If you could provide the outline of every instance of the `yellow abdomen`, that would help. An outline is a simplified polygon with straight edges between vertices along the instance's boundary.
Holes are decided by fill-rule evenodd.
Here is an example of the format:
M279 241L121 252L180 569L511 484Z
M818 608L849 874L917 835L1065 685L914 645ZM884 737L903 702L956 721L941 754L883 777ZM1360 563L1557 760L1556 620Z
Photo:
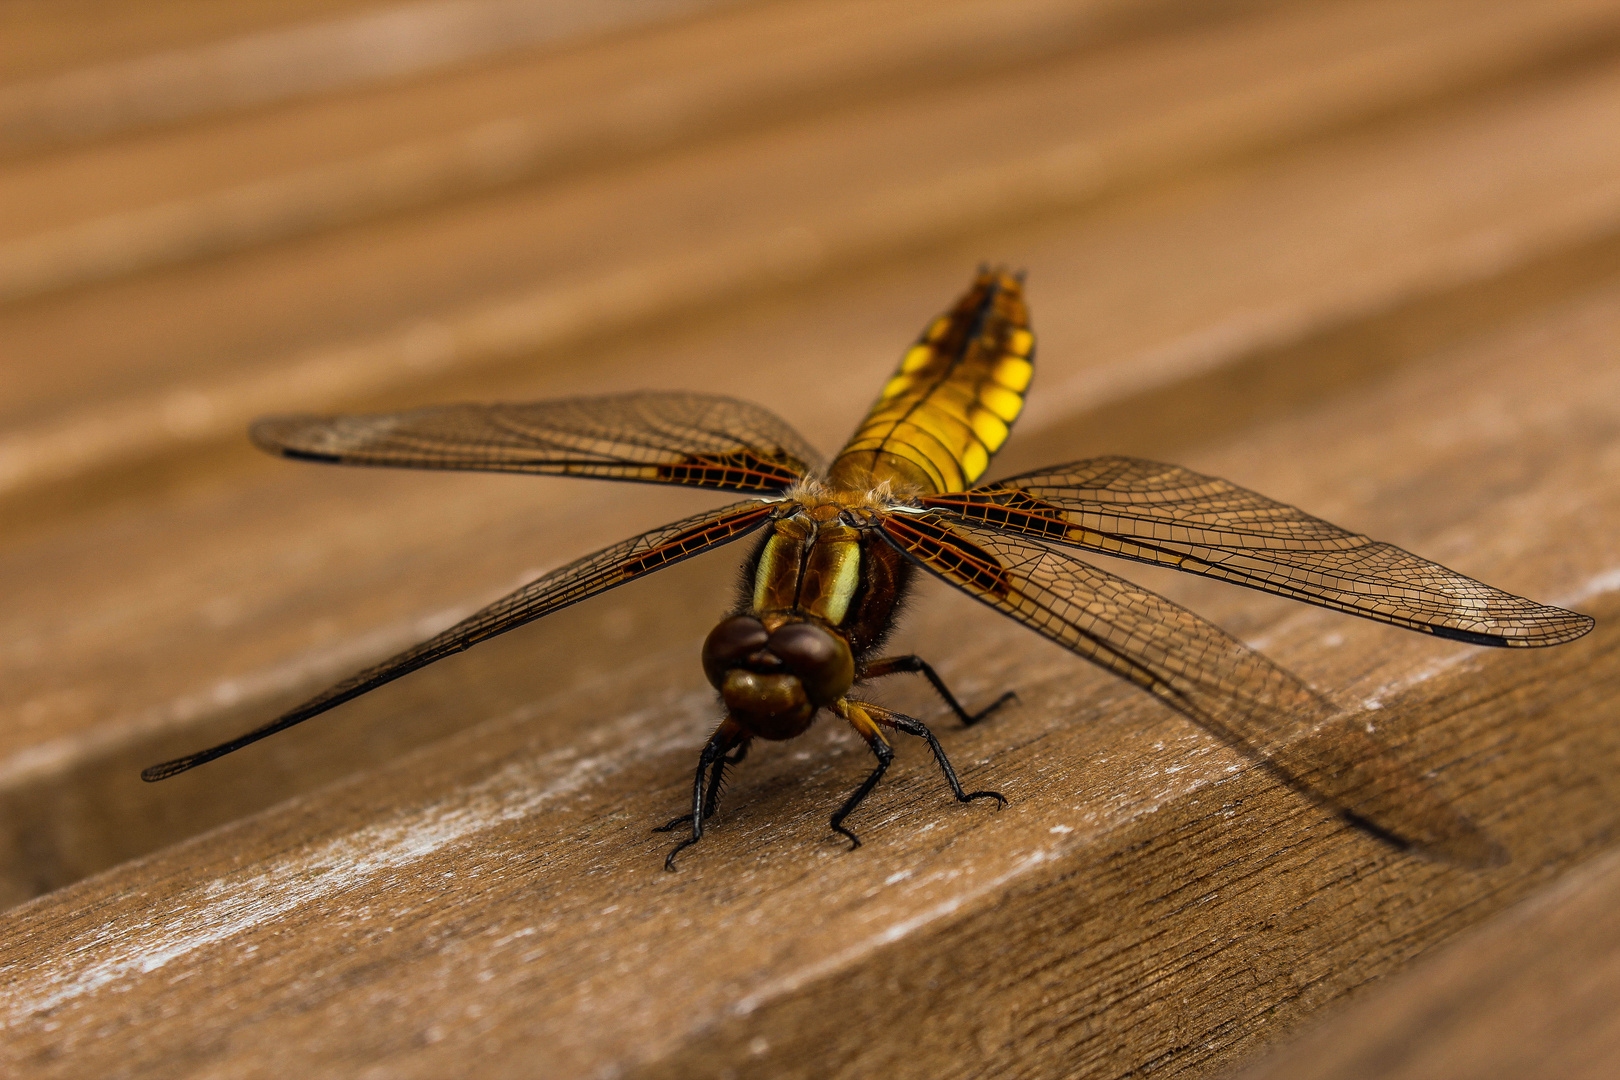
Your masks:
M835 490L866 490L887 481L896 495L963 491L983 474L992 456L1000 449L1020 411L1032 375L1033 343L1020 278L999 270L982 271L954 308L934 321L909 351L864 421L829 469L828 484Z

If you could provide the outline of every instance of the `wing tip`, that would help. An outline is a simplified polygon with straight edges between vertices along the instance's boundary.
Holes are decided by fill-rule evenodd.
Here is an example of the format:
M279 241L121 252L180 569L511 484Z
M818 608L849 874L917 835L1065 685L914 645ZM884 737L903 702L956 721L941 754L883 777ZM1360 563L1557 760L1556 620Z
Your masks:
M276 415L257 418L248 426L248 436L251 442L260 449L272 454L291 458L332 462L340 460L335 456L303 449L296 445L297 432L312 418L298 415Z
M171 777L194 767L203 762L198 759L199 755L188 755L188 756L164 762L143 769L140 774L142 781L150 783L157 782Z
M283 446L279 447L269 447L270 451L288 459L333 464L341 464L345 460L339 455L298 449L291 447Z
M1539 606L1533 614L1545 621L1545 625L1532 630L1521 621L1507 624L1509 629L1523 631L1518 633L1484 633L1465 629L1442 626L1432 626L1427 629L1436 636L1482 646L1518 648L1537 648L1555 646L1579 639L1595 629L1596 621L1590 616L1550 606Z

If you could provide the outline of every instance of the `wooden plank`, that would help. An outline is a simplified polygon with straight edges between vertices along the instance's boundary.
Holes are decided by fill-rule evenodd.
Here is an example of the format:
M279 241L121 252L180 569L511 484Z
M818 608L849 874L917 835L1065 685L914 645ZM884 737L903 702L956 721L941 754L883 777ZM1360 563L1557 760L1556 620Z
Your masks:
M9 83L50 76L96 64L209 43L218 39L341 14L360 6L376 7L374 0L294 0L290 3L240 3L222 5L190 0L159 0L136 7L99 0L71 0L66 4L43 0L10 0L0 11L0 78Z
M67 4L9 3L0 14L0 86L0 157L81 143L181 121L220 116L318 94L404 79L518 50L700 10L717 0L622 0L610 5L553 5L514 0L422 0L385 4L374 0L298 0L294 2L214 4L175 0L133 6L81 0Z
M1484 19L1458 34L1455 2L1430 1L1423 40L1442 51L1436 68L1412 71L1410 2L1375 6L1358 22L1358 4L1265 15L1248 33L1173 36L1070 65L1045 66L976 85L874 105L833 121L798 123L699 153L674 155L552 186L542 184L411 221L338 232L301 246L273 245L228 261L180 267L0 311L4 372L14 389L0 450L0 492L20 492L230 437L256 412L403 393L406 386L516 361L649 321L731 302L745 294L1091 201L1108 190L1386 111L1480 79L1482 71L1516 64L1565 38L1528 33L1523 19ZM964 141L959 127L968 115L984 136ZM231 318L196 318L197 310L231 312Z
M658 385L729 389L779 408L821 445L834 447L906 338L942 303L985 247L1018 253L1031 270L1043 343L1043 380L1004 466L1010 469L1097 452L1163 453L1228 431L1206 406L1215 391L1233 424L1251 414L1249 386L1271 373L1326 372L1324 357L1352 355L1335 370L1352 385L1424 347L1435 348L1494 319L1613 271L1602 252L1564 276L1539 259L1610 233L1620 205L1607 165L1590 150L1619 93L1599 78L1555 85L1503 108L1436 116L1372 140L1357 135L1247 169L940 253L895 276L861 277L788 306L768 305L670 334L662 327L586 356L565 351L486 383L449 384L437 396L523 398ZM29 896L436 738L455 723L428 709L406 723L389 710L360 711L340 752L292 739L274 769L231 771L185 794L135 783L138 767L247 724L280 702L423 634L423 628L548 566L703 505L690 495L639 491L633 500L562 482L290 469L242 446L186 493L17 533L0 553L11 603L2 617L11 642L0 692L13 722L4 729L5 786L13 811L5 876L14 897ZM1364 226L1392 198L1405 208L1398 230ZM700 637L712 606L699 602L697 615L661 641ZM649 603L602 601L623 621ZM609 636L571 653L598 651L616 655L620 639ZM1382 309L1403 297L1415 314L1385 320ZM1439 320L1429 302L1454 293L1462 298ZM1334 338L1340 327L1371 328L1372 338ZM1223 371L1233 373L1235 393L1210 385ZM1324 387L1262 393L1286 401ZM544 647L581 635L573 622Z
M884 4L881 14L934 37L781 40L841 6L804 0L751 7L578 50L89 147L40 162L86 186L58 222L137 212L168 196L97 189L94 163L177 163L274 131L261 160L231 160L174 204L298 172L300 138L382 118L374 149L411 145L410 112L446 94L440 134L483 122L473 99L601 64L603 94L647 55L684 62L682 147L591 152L501 191L463 185L379 218L250 237L235 255L205 251L0 306L0 467L12 469L0 554L0 892L13 901L55 890L0 917L0 1062L31 1075L481 1074L1079 1076L1223 1070L1612 844L1617 760L1615 498L1620 202L1609 132L1618 100L1612 4L1537 5L1506 0L1234 5L1202 25L1170 1L1109 24L1047 4ZM973 701L1015 685L1022 704L980 729L941 732L965 774L1012 797L1004 813L953 806L913 746L856 823L869 842L849 855L827 837L825 817L863 772L862 747L831 725L749 760L713 832L674 876L657 870L667 841L646 829L678 809L715 706L691 653L730 595L734 557L688 564L433 667L294 732L155 788L134 779L140 766L228 734L551 565L708 503L703 495L514 478L328 470L268 460L238 442L239 421L262 410L564 394L676 383L758 398L834 447L904 342L987 253L1030 268L1042 374L1002 471L1114 450L1160 456L1238 480L1517 591L1596 614L1599 631L1568 649L1509 654L1427 639L1205 582L1122 568L1276 655L1437 776L1514 854L1510 865L1476 874L1411 861L1335 823L1151 701L962 598L925 591L901 635ZM919 687L894 686L887 700L937 719ZM736 64L690 62L729 40ZM715 104L742 86L761 99L730 111Z
M1620 1055L1620 915L1620 854L1611 852L1577 868L1540 892L1467 932L1402 975L1370 991L1304 1037L1268 1057L1264 1064L1243 1073L1244 1080L1420 1077L1430 1080L1493 1075L1568 1080L1609 1077Z
M296 753L269 779L225 782L175 804L129 779L145 760L244 723L279 700L407 640L425 623L507 587L545 550L533 523L587 515L558 559L601 545L694 505L647 492L645 513L617 501L595 512L596 493L543 481L515 490L506 479L290 472L245 451L217 483L243 484L88 523L78 518L12 543L5 558L12 601L7 785L18 808L9 877L26 896L306 788L443 731L437 715L403 726L380 714L343 753L315 761ZM996 241L1019 252L1061 305L1042 318L1044 377L1026 425L1085 409L1082 428L1108 437L1063 435L1041 452L1051 458L1114 450L1163 453L1190 421L1153 397L1144 370L1172 385L1205 369L1244 368L1247 357L1345 321L1356 324L1390 298L1462 287L1503 260L1520 262L1605 225L1612 176L1589 150L1611 107L1598 82L1556 86L1505 111L1494 128L1466 114L1437 117L1378 142L1357 137L1274 164L1274 171L1230 176ZM982 241L875 291L865 279L787 312L787 323L751 320L741 338L723 328L674 342L656 333L583 365L567 354L506 382L446 389L445 395L522 397L667 383L670 367L710 373L692 386L727 386L782 408L827 446L845 434L850 400L863 400L905 335L949 294ZM1454 316L1466 327L1541 291L1534 265ZM1360 223L1398 192L1407 213L1400 231L1369 230ZM1142 433L1117 419L1116 402L1136 389L1150 392L1138 408ZM1040 464L1040 433L1024 430L1008 464ZM1205 268L1241 249L1244 274L1212 275ZM1454 197L1459 179L1484 173L1495 183L1473 186L1474 201ZM1386 337L1413 338L1411 321L1390 323ZM1296 251L1315 250L1314 272L1301 274ZM1387 340L1363 342L1354 351L1390 355ZM1303 365L1285 357L1271 366L1288 372ZM380 522L402 523L380 541Z
M303 203L303 221L289 211L278 235L321 230L341 221L380 216L407 206L456 201L478 191L578 170L609 157L624 157L825 110L838 104L963 80L1096 46L1131 32L1118 0L1060 3L1055 0L1017 0L992 10L980 0L920 5L910 0L804 0L791 4L763 4L705 19L688 19L560 49L535 50L398 85L322 95L215 123L183 124L66 153L37 154L0 172L0 235L14 241L70 226L89 226L131 232L161 209L196 222L192 228L219 250L231 249L221 236L244 228L221 218L220 208L234 201L238 217L255 190L258 204ZM115 169L125 181L116 187L95 182L101 169ZM858 17L866 32L827 39ZM1589 29L1601 33L1605 13L1592 11ZM359 187L376 206L350 205ZM1185 6L1160 0L1156 7L1183 11ZM32 242L50 253L45 237Z
M947 746L976 783L996 783L1014 800L1004 813L951 806L915 753L863 818L868 845L852 855L827 840L823 816L860 771L860 748L836 730L765 753L737 776L721 823L676 876L657 869L666 841L646 826L679 806L693 749L714 717L684 657L661 657L505 716L372 773L34 901L5 918L7 1056L36 1075L294 1071L321 1076L371 1067L406 1076L541 1068L551 1074L687 1075L726 1067L741 1075L1110 1075L1151 1067L1195 1071L1232 1060L1274 1032L1530 889L1608 839L1616 825L1615 618L1620 573L1606 544L1571 544L1571 536L1604 534L1620 515L1611 477L1620 392L1609 346L1620 323L1620 286L1612 284L1362 389L1202 448L1188 460L1396 539L1508 586L1594 612L1601 629L1568 649L1512 654L1472 649L1193 582L1174 591L1261 644L1435 769L1517 858L1507 866L1476 874L1414 861L1333 822L1155 704L963 600L935 595L916 613L907 642L939 658L972 698L1015 684L1024 704L987 727L951 733ZM488 674L520 679L535 659L518 634L485 652Z

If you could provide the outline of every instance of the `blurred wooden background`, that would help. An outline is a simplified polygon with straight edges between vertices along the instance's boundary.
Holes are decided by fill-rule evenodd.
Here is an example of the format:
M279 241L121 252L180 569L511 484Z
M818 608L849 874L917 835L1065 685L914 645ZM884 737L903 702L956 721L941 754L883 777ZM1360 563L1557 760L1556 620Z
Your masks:
M1614 1075L1620 878L1606 852L1620 836L1620 363L1620 4L1612 0L613 0L601 3L331 0L0 0L0 898L0 1062L25 1076L301 1076L946 1077ZM970 782L1007 793L1007 811L952 805L913 746L860 815L865 848L846 855L824 818L864 770L864 748L831 725L749 760L709 838L670 876L650 826L677 812L714 709L696 646L729 597L735 551L689 563L414 675L303 728L160 786L139 783L139 767L227 736L552 566L713 502L701 494L536 478L324 469L260 456L242 436L253 415L663 387L728 392L770 405L829 452L846 436L911 338L986 259L1026 267L1041 359L1029 409L996 472L1118 451L1172 460L1240 482L1509 589L1596 615L1598 631L1565 648L1515 654L1441 642L1206 582L1124 569L1255 643L1383 731L1514 852L1509 865L1477 874L1412 861L1329 819L1151 700L964 599L925 589L900 636L975 702L1011 686L1022 704L971 732L939 727ZM944 720L918 687L893 687L889 700ZM1306 1043L1257 1059L1310 1023Z

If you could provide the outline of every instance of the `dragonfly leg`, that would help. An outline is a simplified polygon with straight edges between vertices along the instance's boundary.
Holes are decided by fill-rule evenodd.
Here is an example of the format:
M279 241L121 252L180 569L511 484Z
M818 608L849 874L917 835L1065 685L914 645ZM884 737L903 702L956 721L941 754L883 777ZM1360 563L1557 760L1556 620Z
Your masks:
M1017 699L1015 691L1007 691L985 708L976 713L968 713L930 664L915 655L905 655L877 659L865 665L858 676L858 681L899 673L921 673L965 726L970 726L986 718L1008 702Z
M965 792L954 769L938 739L927 726L917 719L890 711L872 708L872 716L880 723L900 731L926 740L955 798L962 803L981 798L991 798L996 800L1000 806L1005 806L1008 800L998 792L987 790Z
M878 762L876 766L859 787L831 817L830 828L851 840L850 851L862 845L859 837L842 823L854 811L878 784L893 759L893 751L872 715L867 712L868 706L851 702L840 702L836 709L867 742Z
M674 819L654 831L670 831L687 822L691 823L692 835L675 846L666 857L665 869L674 872L676 855L702 838L705 819L713 813L718 801L725 767L740 762L746 754L749 736L743 729L728 718L717 729L703 749L694 778L692 812ZM736 754L728 754L735 747Z
M722 794L724 771L727 766L734 766L742 762L747 754L751 743L743 740L731 752L715 759L713 771L710 775L707 791L703 801L702 818L707 819L713 817L717 809L719 797ZM653 832L669 832L693 821L694 816L691 812L674 818L665 824L654 828Z

